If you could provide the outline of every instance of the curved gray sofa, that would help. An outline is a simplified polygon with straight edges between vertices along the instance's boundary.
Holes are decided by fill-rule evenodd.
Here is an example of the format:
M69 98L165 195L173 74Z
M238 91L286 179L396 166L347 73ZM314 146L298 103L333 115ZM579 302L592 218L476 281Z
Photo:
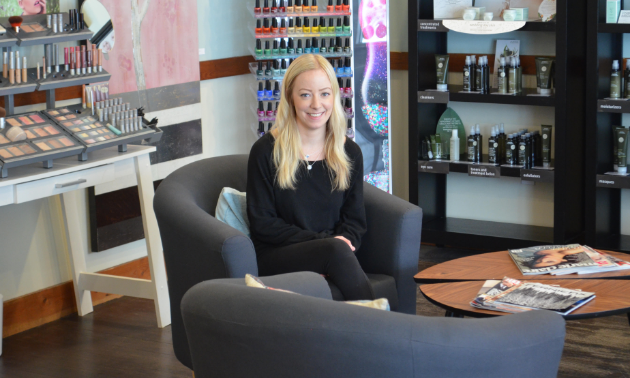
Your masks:
M485 319L467 319L417 316L371 309L333 301L323 278L315 273L302 272L261 278L266 285L298 292L305 295L291 294L245 286L244 279L220 279L197 284L187 292L182 301L182 312L192 355L195 378L298 377L302 378L337 377L351 378L388 377L464 377L469 378L514 377L556 377L564 345L565 321L560 315L545 310Z
M162 181L155 194L154 206L163 246L169 290L171 309L173 344L176 356L184 365L193 368L180 310L181 299L189 288L203 281L221 278L242 278L247 273L258 275L256 256L252 242L244 234L214 218L215 210L219 195L223 187L231 187L240 191L246 191L248 155L232 155L201 160L178 169ZM367 222L367 232L356 255L371 282L376 296L388 298L393 311L415 314L417 286L412 278L417 272L420 243L422 212L420 208L365 183L364 194ZM332 283L330 289L335 299L342 300L343 296Z

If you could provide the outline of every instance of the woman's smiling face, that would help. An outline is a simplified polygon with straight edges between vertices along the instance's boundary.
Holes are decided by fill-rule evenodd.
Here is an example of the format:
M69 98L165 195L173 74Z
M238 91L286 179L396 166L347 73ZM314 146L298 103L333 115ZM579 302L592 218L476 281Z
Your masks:
M328 121L331 115L334 103L334 97L330 81L326 73L321 69L317 69L304 72L298 76L295 80L293 92L293 102L295 109L297 122L299 127L312 130L316 129L325 128Z

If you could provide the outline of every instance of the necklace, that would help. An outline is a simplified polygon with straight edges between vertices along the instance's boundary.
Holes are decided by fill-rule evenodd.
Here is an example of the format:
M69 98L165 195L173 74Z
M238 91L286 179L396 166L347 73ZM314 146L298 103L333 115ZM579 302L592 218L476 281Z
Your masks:
M313 164L309 164L309 160L308 160L311 155L307 155L309 154L305 155L305 159L307 164L307 169L310 171L315 163L318 161L316 160L311 163ZM317 154L318 156L323 150L324 149Z

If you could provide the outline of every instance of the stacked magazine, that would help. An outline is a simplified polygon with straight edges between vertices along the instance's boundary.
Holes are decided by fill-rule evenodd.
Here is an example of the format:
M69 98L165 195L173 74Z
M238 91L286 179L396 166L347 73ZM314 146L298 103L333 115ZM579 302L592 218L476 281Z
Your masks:
M557 312L562 315L568 314L595 298L595 293L568 289L557 286L547 285L539 283L524 282L506 277L502 280L490 280L486 281L476 298L470 303L474 308L512 313L543 309Z
M630 269L630 262L624 261L612 256L593 249L587 246L577 244L569 245L557 245L539 246L519 249L509 250L509 254L523 275L531 275L544 274L561 275L574 273L581 274L608 272L626 269Z

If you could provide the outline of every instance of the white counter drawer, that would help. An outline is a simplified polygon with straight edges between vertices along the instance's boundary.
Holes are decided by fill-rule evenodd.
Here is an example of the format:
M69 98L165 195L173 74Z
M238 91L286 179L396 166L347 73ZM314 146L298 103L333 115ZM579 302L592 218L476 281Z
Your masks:
M86 188L111 181L115 179L115 173L114 164L108 164L106 165L67 174L29 182L21 184L15 185L15 203L22 203L55 195L74 190Z

